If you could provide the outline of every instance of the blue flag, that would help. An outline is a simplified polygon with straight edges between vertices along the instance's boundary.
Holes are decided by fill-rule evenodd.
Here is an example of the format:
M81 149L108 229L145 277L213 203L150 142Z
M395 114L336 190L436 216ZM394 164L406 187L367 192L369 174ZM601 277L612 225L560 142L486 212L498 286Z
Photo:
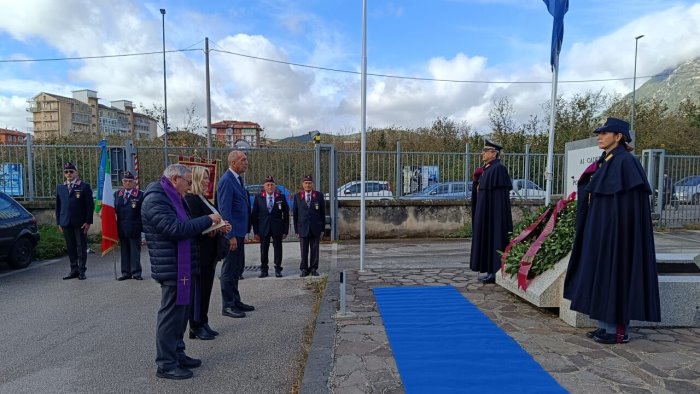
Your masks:
M563 20L569 6L569 0L543 0L548 9L548 11L554 18L553 24L551 46L551 50L550 63L553 70L558 69L559 61L559 52L560 54L563 39L564 27Z

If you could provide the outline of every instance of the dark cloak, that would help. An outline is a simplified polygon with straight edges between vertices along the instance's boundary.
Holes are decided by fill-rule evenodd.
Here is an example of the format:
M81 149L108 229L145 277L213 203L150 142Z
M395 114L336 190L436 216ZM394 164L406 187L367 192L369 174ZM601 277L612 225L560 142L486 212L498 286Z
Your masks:
M623 147L617 147L598 161L598 167L589 179L582 179L579 183L579 200L576 227L577 231L564 285L564 297L571 300L571 309L588 315L594 319L615 324L628 324L629 320L660 321L660 313L657 268L650 207L651 190L642 167L638 160Z
M494 273L500 269L500 263L501 255L496 251L504 251L509 241L509 234L513 229L510 199L510 191L512 187L512 182L506 168L497 159L484 166L484 171L478 181L478 186L474 185L472 191L472 199L476 200L472 212L472 236L470 260L470 270L481 272Z

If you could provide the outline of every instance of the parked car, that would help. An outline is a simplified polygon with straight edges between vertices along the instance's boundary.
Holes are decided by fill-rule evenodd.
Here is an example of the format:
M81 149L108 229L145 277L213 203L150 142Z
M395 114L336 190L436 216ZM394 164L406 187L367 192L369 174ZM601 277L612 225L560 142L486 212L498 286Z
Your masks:
M684 203L700 204L700 175L695 175L683 178L674 184L674 188L675 192L675 196L679 202Z
M40 237L35 217L30 213L21 205L11 197L0 191L0 260L7 260L11 268L18 269L27 267L31 262Z
M369 181L365 181L365 199L389 199L393 198L393 194L389 182L385 181L376 181L373 180ZM357 200L361 198L361 181L354 181L347 183L337 189L337 196L338 200Z
M513 187L510 193L511 199L546 199L546 191L532 181L524 179L515 179L512 181Z
M425 199L433 199L456 200L470 199L472 191L472 180L466 183L463 181L454 181L452 182L438 183L430 186L423 190L400 197L400 199L408 200Z
M251 210L253 205L255 195L262 193L264 189L262 184L254 184L252 185L246 185L246 190L249 192L250 196ZM289 206L290 212L293 208L293 195L285 186L281 185L276 185L277 192L285 195L285 197Z

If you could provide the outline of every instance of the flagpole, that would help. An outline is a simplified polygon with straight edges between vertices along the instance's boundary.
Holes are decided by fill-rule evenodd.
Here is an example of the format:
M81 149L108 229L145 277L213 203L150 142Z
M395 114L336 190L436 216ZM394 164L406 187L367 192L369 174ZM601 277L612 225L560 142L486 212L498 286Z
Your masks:
M557 104L558 67L558 58L557 60L557 64L553 71L551 101L551 108L550 123L548 143L547 169L546 172L546 194L545 205L549 205L551 202L552 189L553 173L554 133L555 128Z
M362 44L361 75L361 205L360 214L361 218L360 229L360 272L364 272L365 242L366 231L365 227L366 197L365 199L366 181L366 83L367 75L366 36L366 17L367 1L363 0Z

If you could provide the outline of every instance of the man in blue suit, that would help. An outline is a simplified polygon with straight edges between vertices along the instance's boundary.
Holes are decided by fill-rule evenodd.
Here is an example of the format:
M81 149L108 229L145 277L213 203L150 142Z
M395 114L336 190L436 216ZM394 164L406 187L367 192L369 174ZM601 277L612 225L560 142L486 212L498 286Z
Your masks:
M114 204L117 220L117 224L121 255L121 271L122 275L116 280L121 281L129 279L142 280L142 269L140 261L142 224L141 209L144 198L144 193L135 187L135 177L131 172L126 171L123 177L122 182L123 187L114 193Z
M244 240L251 228L250 217L251 210L249 194L245 188L244 180L242 176L248 168L248 160L246 154L239 150L229 152L228 159L229 169L223 174L217 185L217 197L219 210L222 217L232 225L232 230L223 236L229 241L229 251L225 258L222 266L220 279L222 296L222 315L237 318L245 317L245 312L253 311L255 307L243 303L238 289L238 282L245 265Z
M267 277L269 268L269 248L271 239L274 251L274 265L276 277L282 277L282 241L288 236L289 222L289 209L285 195L277 191L275 181L273 177L270 175L265 178L264 190L254 198L252 213L252 224L256 240L261 242L260 250L261 256L261 272L259 276L261 278Z
M67 162L63 167L65 182L57 186L55 214L59 230L63 233L70 262L70 274L62 279L66 280L77 278L81 280L86 279L87 241L87 232L93 222L94 201L90 185L80 180L77 169L74 164Z

